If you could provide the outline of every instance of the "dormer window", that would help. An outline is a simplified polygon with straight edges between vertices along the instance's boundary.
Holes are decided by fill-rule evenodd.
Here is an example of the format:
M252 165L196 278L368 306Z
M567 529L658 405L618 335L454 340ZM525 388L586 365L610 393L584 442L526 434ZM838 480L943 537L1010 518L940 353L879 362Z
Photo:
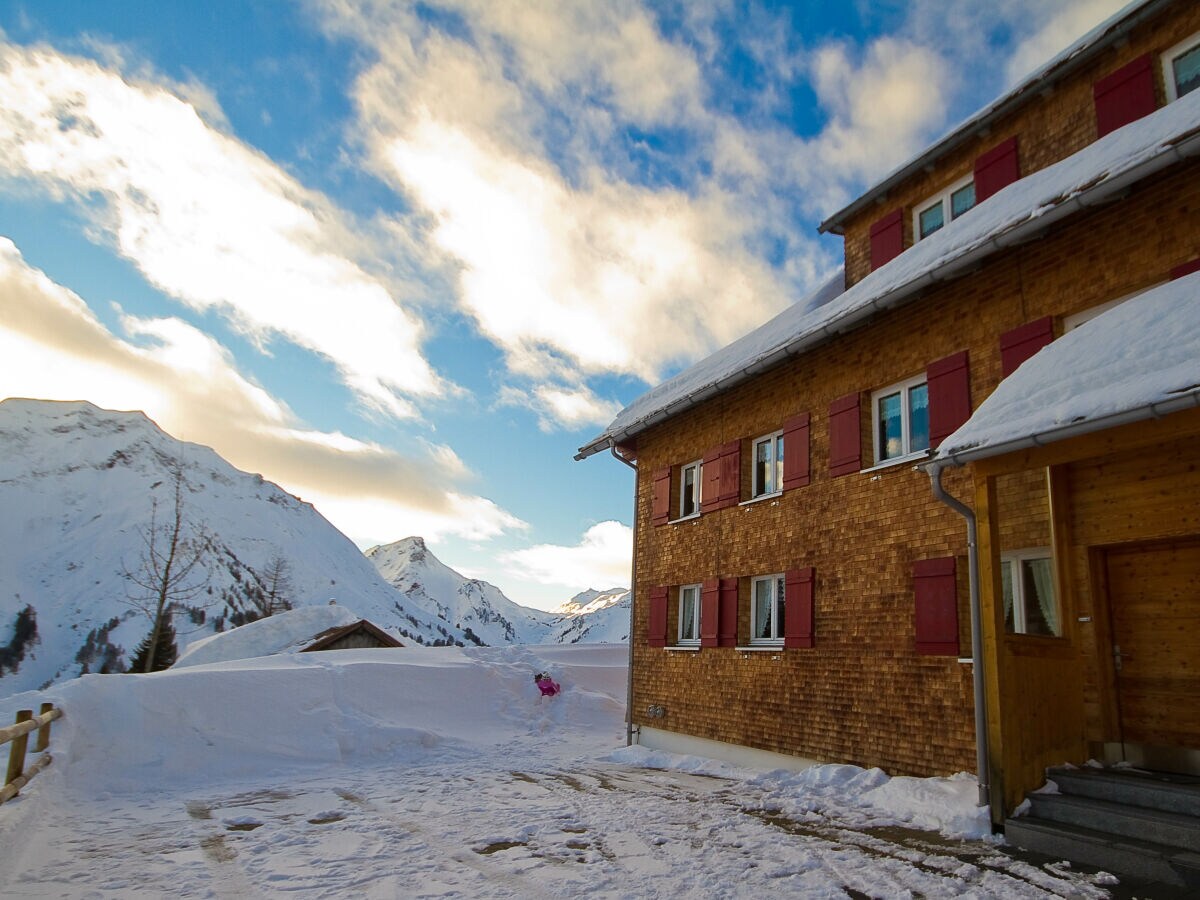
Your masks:
M975 185L971 175L953 184L935 196L916 206L914 213L913 232L918 241L941 229L946 223L958 217L975 205Z
M1196 34L1176 45L1164 53L1162 57L1166 92L1168 102L1173 101L1200 87L1200 34Z

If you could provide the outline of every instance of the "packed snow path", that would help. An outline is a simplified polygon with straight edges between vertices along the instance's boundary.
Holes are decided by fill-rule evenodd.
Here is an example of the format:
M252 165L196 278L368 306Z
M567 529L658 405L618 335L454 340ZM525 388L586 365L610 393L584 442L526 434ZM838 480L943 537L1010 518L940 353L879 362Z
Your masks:
M498 897L819 897L1105 897L1107 878L1017 861L986 842L954 840L894 826L929 823L940 803L943 828L961 829L974 813L959 801L974 788L963 779L890 779L878 772L833 765L802 773L759 773L622 746L623 648L539 648L415 651L396 664L382 651L351 651L202 667L156 676L97 677L60 689L72 724L60 738L68 746L46 776L0 814L0 895L8 897ZM214 747L242 746L222 731L219 696L235 697L269 719L268 707L295 713L270 719L297 724L262 735L257 756L244 748L223 767ZM567 688L561 697L539 698L530 674L551 669ZM340 760L323 762L329 734L342 746ZM203 719L219 722L203 734L190 726ZM303 698L286 692L299 681L307 688ZM316 722L301 714L300 707L319 711Z

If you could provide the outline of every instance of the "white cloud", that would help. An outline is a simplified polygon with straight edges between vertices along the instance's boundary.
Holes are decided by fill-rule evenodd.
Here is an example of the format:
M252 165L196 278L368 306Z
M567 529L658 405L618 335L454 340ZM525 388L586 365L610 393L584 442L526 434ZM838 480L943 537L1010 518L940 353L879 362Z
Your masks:
M516 5L449 0L438 7L459 18L451 36L400 6L323 3L331 24L370 46L379 59L359 77L355 90L363 145L373 168L430 217L429 237L440 256L458 266L458 301L486 336L504 351L510 373L532 384L528 390L560 425L580 421L581 406L555 397L561 383L614 373L635 375L648 382L738 337L794 300L825 260L774 268L758 249L765 232L785 244L795 239L783 218L769 216L786 204L772 194L759 140L707 109L702 65L692 47L663 38L652 16L637 3ZM679 182L648 185L639 180L625 144L628 127L678 129L706 155L712 147L719 171L703 176L688 151L670 163ZM775 153L779 134L766 144Z
M1006 80L1009 85L1014 84L1052 58L1081 36L1125 6L1129 0L1076 0L1062 5L1052 17L1033 33L1020 42L1013 52L1005 67Z
M620 405L613 401L600 400L588 387L581 385L561 385L542 384L528 392L509 386L500 389L499 404L530 409L538 416L539 428L547 434L561 426L576 430L589 426L601 427L611 422L620 411Z
M409 533L484 539L528 526L485 498L462 493L460 483L470 474L451 448L424 444L408 455L345 434L307 430L288 408L238 372L228 352L211 338L179 319L120 317L126 338L113 334L98 321L81 298L27 264L10 240L0 239L0 395L65 400L85 399L105 408L143 410L165 430L178 438L209 445L237 467L259 472L315 504L339 528L363 545L388 541Z
M815 287L834 266L832 246L818 241L811 226L926 145L982 84L989 92L1013 43L1046 27L1045 41L1056 41L1056 9L1038 0L941 2L912 0L897 33L872 37L859 46L834 41L806 48L784 12L741 10L735 3L692 4L666 10L634 0L529 4L499 0L434 0L418 8L402 3L311 0L329 29L358 41L372 60L355 82L358 137L373 170L424 213L422 240L429 240L429 257L455 268L456 301L504 353L510 378L547 423L570 424L581 405L548 402L550 392L609 374L632 375L650 383L736 338ZM787 106L807 78L826 121L804 138L789 130ZM745 84L727 71L727 59L740 53L754 60L757 80ZM1076 25L1110 0L1070 0Z
M932 129L943 123L947 107L943 87L947 82L947 69L937 54L924 46L888 37L871 42L860 60L855 60L849 47L839 44L827 44L814 54L812 64L813 86L823 107L827 109L831 118L813 145L821 169L837 173L842 180L866 180L880 177L924 146Z
M583 585L598 589L628 585L631 572L632 550L632 528L615 521L605 521L590 527L576 546L542 544L505 554L500 559L514 575L544 584L561 585L577 590Z
M309 191L269 160L215 128L189 101L208 96L197 86L176 89L148 81L131 81L95 63L46 50L0 46L0 174L29 181L58 198L69 199L94 217L93 226L155 286L193 308L219 311L264 349L272 339L284 339L331 360L345 382L367 406L397 418L416 415L411 399L441 395L448 389L421 354L422 323L400 307L386 285L337 248L354 244L335 211L319 194Z

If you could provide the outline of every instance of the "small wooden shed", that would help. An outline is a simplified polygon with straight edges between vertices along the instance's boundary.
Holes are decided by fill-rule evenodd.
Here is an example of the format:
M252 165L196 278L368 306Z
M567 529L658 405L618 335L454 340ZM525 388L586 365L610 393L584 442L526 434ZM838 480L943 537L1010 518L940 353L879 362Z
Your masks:
M364 619L357 622L329 629L316 635L312 644L303 648L300 652L390 647L404 647L401 642L372 623Z

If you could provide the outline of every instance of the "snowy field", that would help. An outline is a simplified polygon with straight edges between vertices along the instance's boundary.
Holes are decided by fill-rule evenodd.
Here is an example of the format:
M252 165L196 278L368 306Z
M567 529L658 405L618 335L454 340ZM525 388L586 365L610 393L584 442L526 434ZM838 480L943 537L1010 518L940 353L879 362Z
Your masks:
M820 766L802 773L752 771L624 746L625 647L611 645L421 649L294 654L196 666L148 676L88 676L47 693L67 711L54 726L54 764L0 813L0 895L6 898L273 897L831 897L1105 897L1113 878L1016 860L979 836L986 833L973 778L910 779L847 766ZM565 688L559 697L540 698L531 675L549 669ZM0 701L5 722L34 695Z

